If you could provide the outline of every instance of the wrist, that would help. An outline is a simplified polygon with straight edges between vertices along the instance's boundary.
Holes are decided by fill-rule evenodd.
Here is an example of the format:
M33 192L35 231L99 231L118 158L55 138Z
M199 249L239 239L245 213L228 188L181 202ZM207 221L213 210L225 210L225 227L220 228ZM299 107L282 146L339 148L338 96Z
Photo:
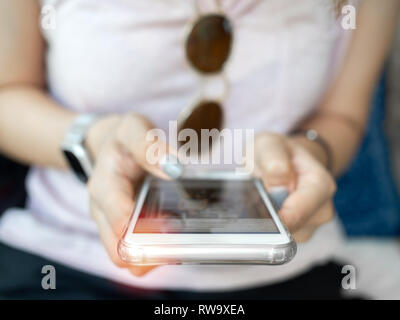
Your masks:
M121 120L122 116L115 114L111 114L113 115L108 115L98 119L99 120L95 121L88 131L86 138L85 145L92 158L93 162L95 162L100 151L105 142L112 134L112 133Z
M294 133L294 135L290 137L290 139L300 145L310 153L317 160L326 168L330 171L332 170L332 156L330 148L326 142L313 130L309 130L315 132L310 132L306 131L299 131Z

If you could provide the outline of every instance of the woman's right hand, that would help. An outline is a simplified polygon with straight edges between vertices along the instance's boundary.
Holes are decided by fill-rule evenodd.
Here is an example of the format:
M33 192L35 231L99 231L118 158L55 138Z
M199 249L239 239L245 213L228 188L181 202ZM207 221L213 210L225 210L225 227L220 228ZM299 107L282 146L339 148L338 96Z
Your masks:
M151 122L142 116L134 113L120 116L116 115L107 116L94 123L88 134L87 143L88 148L94 159L94 170L88 184L90 199L90 213L98 227L100 237L111 259L117 266L127 268L135 275L141 275L155 267L133 267L123 262L120 258L117 251L118 242L134 208L135 194L144 172L149 172L161 178L168 179L168 177L162 170L158 164L152 165L146 160L146 153L149 146L152 142L146 141L146 133L154 127Z

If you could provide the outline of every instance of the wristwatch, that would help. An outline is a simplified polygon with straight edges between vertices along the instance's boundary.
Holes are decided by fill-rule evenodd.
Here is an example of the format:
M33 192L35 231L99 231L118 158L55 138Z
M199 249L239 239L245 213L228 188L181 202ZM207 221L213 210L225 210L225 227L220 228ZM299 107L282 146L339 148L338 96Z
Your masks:
M82 114L77 117L66 134L62 143L61 149L71 169L79 180L86 184L93 170L93 164L91 156L85 145L87 133L92 124L100 117L94 114Z

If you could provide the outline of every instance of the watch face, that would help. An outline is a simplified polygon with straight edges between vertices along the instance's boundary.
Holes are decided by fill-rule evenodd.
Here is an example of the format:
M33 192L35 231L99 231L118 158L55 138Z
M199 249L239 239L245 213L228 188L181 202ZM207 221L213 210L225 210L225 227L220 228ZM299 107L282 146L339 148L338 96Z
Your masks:
M64 154L67 159L69 164L71 168L79 179L80 180L85 183L88 181L88 178L85 173L80 163L73 153L67 150L63 150Z

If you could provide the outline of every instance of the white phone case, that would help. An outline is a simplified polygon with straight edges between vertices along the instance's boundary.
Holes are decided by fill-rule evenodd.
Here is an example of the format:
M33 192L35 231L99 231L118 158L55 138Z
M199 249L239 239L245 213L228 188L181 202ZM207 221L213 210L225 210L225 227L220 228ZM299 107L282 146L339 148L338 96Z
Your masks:
M295 256L297 249L296 243L282 223L275 209L277 203L281 204L288 193L283 189L275 190L271 196L275 195L277 202L272 201L263 187L262 183L258 181L260 194L281 232L287 233L284 239L288 240L284 243L253 243L246 241L242 243L230 243L225 235L210 235L205 242L200 240L203 236L191 235L192 243L185 241L180 242L178 237L178 241L169 241L171 235L147 235L146 240L138 242L132 240L132 231L142 208L152 177L147 177L141 188L137 198L136 207L131 217L124 234L119 243L118 250L121 259L130 264L135 265L193 264L255 264L278 265L289 262ZM255 179L246 175L241 176L227 172L197 172L184 177L192 179L216 179L220 180L245 179ZM159 239L154 242L154 238Z

